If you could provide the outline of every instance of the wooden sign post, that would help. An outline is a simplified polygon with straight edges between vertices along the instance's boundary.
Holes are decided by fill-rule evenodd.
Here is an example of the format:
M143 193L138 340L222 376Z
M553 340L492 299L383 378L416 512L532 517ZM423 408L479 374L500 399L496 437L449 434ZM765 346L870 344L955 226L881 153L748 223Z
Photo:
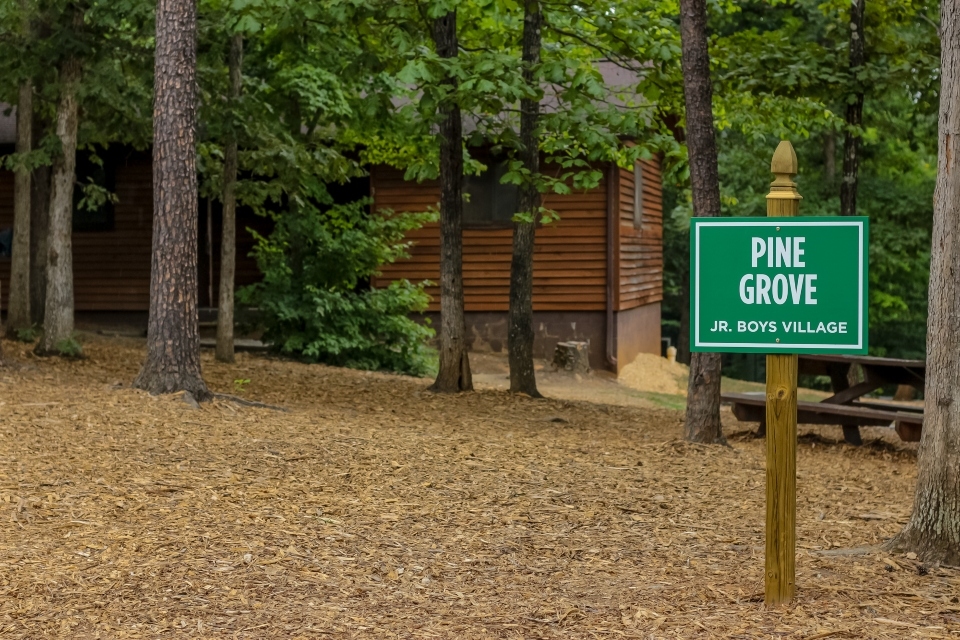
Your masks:
M765 605L772 606L792 601L795 591L797 395L798 375L798 357L796 353L788 354L775 353L766 355L766 535L765 558ZM770 170L776 175L767 198L767 217L792 217L798 214L801 197L792 178L798 173L798 163L794 149L789 141L781 141L773 156Z
M767 217L693 218L691 222L691 351L766 354L766 478L767 484L765 594L767 607L789 602L795 594L796 461L798 354L867 354L869 220L865 217L797 216L801 198L792 179L799 167L791 142L782 141L773 156L771 170L776 175L767 198Z

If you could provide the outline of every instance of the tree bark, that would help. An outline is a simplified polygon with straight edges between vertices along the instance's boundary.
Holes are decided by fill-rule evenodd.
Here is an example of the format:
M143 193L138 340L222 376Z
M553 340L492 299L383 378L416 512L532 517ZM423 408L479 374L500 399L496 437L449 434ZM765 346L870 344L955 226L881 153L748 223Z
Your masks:
M529 175L520 188L519 211L530 216L531 221L514 221L510 281L510 292L508 322L508 346L511 393L524 393L533 397L542 397L537 388L533 357L534 336L533 321L533 258L535 243L536 222L541 204L541 197L536 181L539 171L539 99L523 98L520 102L520 159ZM523 78L528 87L537 92L536 68L540 61L542 15L540 11L539 0L525 0L522 50Z
M207 264L208 292L207 305L212 308L215 300L214 295L214 274L212 226L213 228L213 201L212 197L206 197L206 227L205 240Z
M712 110L712 91L708 45L706 0L680 0L680 11L682 66L686 112L686 130L694 215L701 217L718 217L720 213L720 201L717 152ZM724 442L721 428L719 407L720 403L721 357L714 353L695 353L691 355L685 427L685 436L688 441L711 443Z
M230 91L229 102L231 110L230 125L225 145L223 188L223 213L221 255L221 261L216 349L216 359L222 362L234 363L234 300L236 249L236 189L238 166L238 146L236 128L235 109L242 90L242 70L243 36L237 32L231 39L229 58Z
M440 211L441 245L441 320L439 366L438 376L431 389L438 392L453 392L473 390L466 340L462 270L462 219L463 205L462 190L463 168L462 129L460 107L451 96L440 109L442 117L439 128L440 148L440 186L441 190ZM457 21L456 11L452 11L434 21L433 34L438 55L442 58L456 58L458 54ZM457 79L451 76L445 80L452 94L456 89Z
M42 325L44 321L46 298L46 264L47 246L51 177L51 167L46 165L37 168L32 172L30 241L31 263L30 283L31 309L31 320L34 325Z
M861 71L865 61L864 44L864 18L865 0L852 0L850 10L849 64L853 91L848 98L846 113L846 131L844 140L843 173L840 196L841 202L841 215L850 216L857 215L857 205L860 130L864 99L863 85L856 75Z
M5 363L3 353L2 342L0 342L0 367L3 367ZM4 334L3 327L2 318L0 318L0 335ZM0 288L0 295L2 295L2 288Z
M74 322L74 298L72 256L72 222L76 159L78 112L77 92L82 72L80 60L72 55L61 64L59 76L61 87L56 119L56 132L61 144L61 154L54 160L52 170L46 258L46 288L43 337L37 348L39 354L68 353L78 355L68 344L73 342Z
M824 163L824 180L827 185L832 187L836 178L836 136L832 131L824 135L823 143Z
M677 344L677 353L676 358L678 362L689 365L690 361L690 284L689 269L685 269L682 275L681 286L680 316L679 323L680 323Z
M941 85L939 115L938 173L934 199L927 338L927 372L924 391L924 423L918 453L918 475L912 516L902 532L889 543L892 548L915 552L922 561L960 565L960 315L960 200L960 171L956 161L960 155L960 9L958 0L945 0L941 5Z
M153 175L154 213L150 303L146 359L134 385L153 394L187 391L199 401L209 399L211 395L201 376L198 307L198 201L195 144L196 105L196 0L158 0L156 26Z
M14 215L9 297L8 302L7 332L15 337L17 330L29 328L32 324L30 304L30 273L31 171L24 167L15 171L14 184ZM33 93L32 84L27 81L20 84L17 109L16 153L30 153L32 148L33 106Z

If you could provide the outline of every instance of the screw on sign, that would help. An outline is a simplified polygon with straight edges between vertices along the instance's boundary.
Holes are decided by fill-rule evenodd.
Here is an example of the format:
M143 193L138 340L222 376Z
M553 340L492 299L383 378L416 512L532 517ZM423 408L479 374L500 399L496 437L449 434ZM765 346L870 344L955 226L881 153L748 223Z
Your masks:
M710 352L766 353L767 495L765 597L768 606L789 602L795 593L796 448L798 354L867 354L867 291L869 221L864 217L797 217L801 197L792 178L797 174L797 157L790 142L782 140L774 154L770 168L775 177L767 198L767 218L693 218L691 230L691 351Z

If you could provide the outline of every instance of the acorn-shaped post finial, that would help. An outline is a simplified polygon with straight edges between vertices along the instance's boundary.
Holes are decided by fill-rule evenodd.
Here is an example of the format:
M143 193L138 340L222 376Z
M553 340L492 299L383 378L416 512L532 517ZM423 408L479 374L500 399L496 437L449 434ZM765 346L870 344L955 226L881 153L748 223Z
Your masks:
M798 172L798 160L792 144L788 140L784 140L779 143L771 162L771 172L775 174L775 179L772 183L770 192L767 196L767 200L793 200L798 201L802 199L797 189L797 185L792 179ZM785 215L796 215L796 210L794 212Z
M779 144L773 156L771 164L771 172L775 174L786 174L792 176L798 174L798 161L793 145L788 141L783 139Z

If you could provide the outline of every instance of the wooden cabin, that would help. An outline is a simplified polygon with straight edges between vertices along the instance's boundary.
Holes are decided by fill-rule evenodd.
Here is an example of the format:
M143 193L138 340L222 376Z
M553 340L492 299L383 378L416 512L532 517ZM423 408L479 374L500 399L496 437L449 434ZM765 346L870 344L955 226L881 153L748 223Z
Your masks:
M661 173L658 160L638 162L633 170L606 166L605 177L595 189L563 195L547 195L543 205L559 213L560 221L537 228L534 264L534 295L535 358L550 358L557 342L572 340L589 342L591 367L620 370L640 353L661 354L660 306L663 294L662 215ZM471 194L464 211L463 266L466 323L472 350L505 351L512 238L511 216L515 210L516 187L500 184L498 166L494 162L484 175L467 179L464 190ZM409 234L413 243L410 258L387 266L374 284L380 286L402 277L414 281L430 280L435 284L427 289L433 299L428 315L436 328L439 324L439 224L432 224ZM405 182L402 171L386 166L374 166L369 175L375 210L422 211L439 206L439 187L436 182Z
M149 152L115 149L101 155L104 161L103 171L98 171L84 162L84 153L78 154L78 176L82 182L88 173L98 173L109 182L105 185L116 195L116 201L93 212L75 209L72 233L75 307L79 319L96 318L108 323L123 318L146 326L146 313L149 308L153 199L151 158ZM209 217L205 201L201 200L198 215L198 267L199 303L201 307L215 306L218 294L221 216L219 206L212 206ZM260 276L256 263L249 255L255 241L247 229L251 227L264 231L269 222L241 209L238 213L237 238L238 243L236 280L239 287L257 281ZM4 169L0 174L0 233L13 227L13 173ZM10 255L0 255L0 282L2 286L2 309L6 309L9 287ZM12 144L0 145L0 154L12 152Z
M602 182L590 191L548 196L543 205L558 212L561 220L537 229L534 269L535 356L549 359L558 341L588 341L591 366L619 371L640 353L661 353L660 314L663 269L661 179L658 160L640 162L631 170L608 165ZM106 154L101 176L118 201L95 212L75 212L73 242L75 305L79 321L94 314L108 321L121 313L145 327L149 300L152 223L152 167L149 153L118 149ZM465 206L464 257L465 312L472 349L499 352L506 350L509 279L512 237L511 217L516 207L516 188L500 184L501 168L494 162L482 176L468 177L464 188L471 195ZM439 206L439 190L437 182L405 182L399 169L374 165L367 184L351 186L349 200L368 194L374 199L373 210L422 211ZM199 306L212 307L216 304L219 273L219 205L201 201L198 212ZM413 244L410 258L386 267L373 284L380 287L395 279L439 282L439 227L433 224L411 233ZM255 243L248 227L266 233L270 222L241 209L238 213L237 285L242 286L260 278L254 259L248 256ZM13 226L13 174L0 170L0 232ZM13 151L13 117L0 117L0 155ZM0 256L0 278L4 310L9 288L10 257ZM434 298L427 315L439 327L439 289L435 284L427 289ZM77 176L81 182L98 170L79 159Z

